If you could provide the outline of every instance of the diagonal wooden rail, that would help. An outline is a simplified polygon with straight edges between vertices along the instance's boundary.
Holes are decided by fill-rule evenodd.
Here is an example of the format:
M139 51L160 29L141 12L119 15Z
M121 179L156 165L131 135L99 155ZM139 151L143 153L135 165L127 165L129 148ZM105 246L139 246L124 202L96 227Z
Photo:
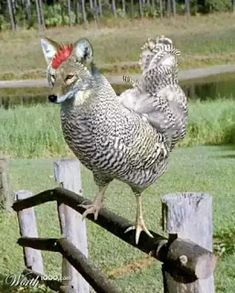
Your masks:
M18 244L24 247L27 246L36 249L58 252L62 254L84 278L94 289L96 292L105 293L116 293L120 292L103 274L99 269L95 267L93 263L74 246L71 242L64 238L59 239L53 238L38 238L22 237L18 239Z
M216 259L212 252L188 240L184 240L176 237L168 241L166 238L151 231L154 237L152 238L142 232L138 245L135 244L134 230L128 233L124 233L127 228L133 224L124 218L117 215L106 209L100 209L98 220L94 221L93 215L88 215L87 218L104 228L124 241L146 253L170 266L177 268L182 275L187 276L186 281L192 281L196 279L201 279L208 278L213 272L215 267ZM13 204L13 209L17 211L51 201L56 201L59 203L64 203L80 213L84 213L84 208L78 205L85 202L90 204L90 201L75 193L62 188L54 188L56 189L47 190L29 198L18 201ZM182 259L187 261L181 261Z

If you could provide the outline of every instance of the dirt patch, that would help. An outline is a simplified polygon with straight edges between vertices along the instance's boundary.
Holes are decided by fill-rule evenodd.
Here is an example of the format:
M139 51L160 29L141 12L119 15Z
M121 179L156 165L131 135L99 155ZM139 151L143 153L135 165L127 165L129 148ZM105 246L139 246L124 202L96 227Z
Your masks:
M152 265L156 260L149 256L144 257L146 258L142 258L125 265L115 269L108 273L108 277L112 279L115 279L123 277L124 275L138 272Z

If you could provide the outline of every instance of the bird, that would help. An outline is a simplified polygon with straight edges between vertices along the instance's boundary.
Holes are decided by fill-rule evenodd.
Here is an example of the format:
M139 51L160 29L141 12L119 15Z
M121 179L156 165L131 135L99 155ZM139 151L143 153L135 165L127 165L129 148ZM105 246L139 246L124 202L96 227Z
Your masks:
M89 40L83 38L72 44L60 44L47 38L41 40L42 49L48 65L47 70L47 76L48 82L52 89L52 93L48 97L51 102L61 104L61 121L62 129L65 140L72 151L82 164L92 171L94 180L98 190L91 204L81 204L85 208L84 217L92 213L97 220L100 209L104 207L104 196L108 186L115 179L128 184L134 193L136 200L136 216L135 225L128 228L125 232L135 229L135 243L138 244L141 232L145 232L150 237L154 237L145 224L142 200L143 192L163 175L167 167L170 154L176 143L185 136L187 123L187 99L178 82L178 58L180 51L175 48L171 39L163 36L154 39L148 39L141 49L139 64L141 71L141 77L137 82L128 77L123 78L132 86L118 96L106 78L97 68L94 61L94 50Z

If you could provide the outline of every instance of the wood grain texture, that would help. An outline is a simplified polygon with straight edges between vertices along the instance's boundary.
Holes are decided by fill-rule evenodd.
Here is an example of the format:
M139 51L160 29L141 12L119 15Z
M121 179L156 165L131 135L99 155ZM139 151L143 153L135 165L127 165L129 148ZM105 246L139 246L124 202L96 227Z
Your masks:
M79 214L70 207L62 203L58 205L58 208L61 230L62 235L72 243L87 257L88 255L88 249L86 227L86 223L82 219L81 215ZM80 168L80 164L78 160L61 160L54 163L54 170L55 178L57 182L60 186L76 193L81 194L82 190ZM68 288L68 292L89 293L89 285L76 270L72 267L66 259L63 259L62 268L62 274L65 278L69 277L71 279L64 280L63 285Z
M38 237L37 225L36 218L34 210L34 208L28 208L17 212L18 219L20 232L20 235L24 237ZM24 256L25 266L29 269L38 273L43 274L44 272L43 265L43 261L41 251L39 251L29 247L24 247L23 252L24 252ZM21 200L32 197L32 192L23 190L16 192L16 200Z
M192 241L202 247L212 252L213 243L212 240L213 235L212 216L212 197L206 194L200 193L183 193L181 194L169 194L162 197L163 215L163 226L169 234L170 239L179 238ZM214 271L207 267L208 262L207 261L206 256L195 255L196 251L194 248L189 255L189 257L185 257L185 251L177 251L173 246L170 252L171 256L182 254L181 258L178 259L183 265L187 263L188 267L192 266L198 277L203 276L208 277L203 279L192 279L180 276L176 269L165 265L163 266L164 292L171 293L180 293L184 292L193 293L214 293L214 282L213 275L207 275L207 270ZM215 267L215 258L211 265Z

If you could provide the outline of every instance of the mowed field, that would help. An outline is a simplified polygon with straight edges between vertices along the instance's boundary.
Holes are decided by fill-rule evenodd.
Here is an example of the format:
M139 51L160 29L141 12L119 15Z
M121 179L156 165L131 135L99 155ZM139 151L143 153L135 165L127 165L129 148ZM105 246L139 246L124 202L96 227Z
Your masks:
M15 33L11 32L0 32L0 55L5 57L0 59L0 79L40 78L45 77L45 62L41 50L39 41L41 36L46 36L61 42L72 42L77 40L82 37L88 38L93 44L95 57L95 61L98 67L107 72L117 74L125 74L139 70L137 65L141 47L148 37L154 38L163 34L172 38L178 48L182 51L181 68L205 67L210 65L219 64L235 64L235 55L234 51L235 43L235 14L223 13L225 14L215 14L204 16L197 16L189 18L182 16L178 16L175 18L133 20L123 19L111 20L107 19L97 24L91 22L86 29L83 25L71 27L58 27L47 30L43 33L33 30L20 30Z
M215 275L217 292L233 293L235 276L235 251L234 247L235 223L235 199L234 195L235 187L234 174L235 148L231 146L200 146L196 147L176 149L172 154L168 171L156 184L152 185L143 195L146 222L149 228L159 233L163 233L160 223L161 213L161 207L160 196L164 194L187 191L207 192L213 196L214 228L215 249L218 256L218 263ZM89 256L121 289L122 293L149 293L162 292L161 264L122 242L112 235L94 224L87 221L89 241ZM14 190L25 189L31 190L35 193L55 186L53 175L53 160L41 159L16 159L10 161L10 168L11 180ZM14 292L13 288L7 287L4 283L5 277L11 273L20 273L23 269L22 249L16 243L19 234L16 215L2 213L0 217L0 269L0 277L1 281L0 292ZM128 186L115 180L107 191L106 206L113 211L133 221L135 217L135 199ZM55 203L41 205L36 209L40 236L45 237L59 237L58 223ZM46 272L49 276L60 274L61 257L52 253L44 253ZM96 190L95 186L92 182L92 174L83 167L82 175L84 194L87 198L92 198ZM33 289L19 292L47 292Z

